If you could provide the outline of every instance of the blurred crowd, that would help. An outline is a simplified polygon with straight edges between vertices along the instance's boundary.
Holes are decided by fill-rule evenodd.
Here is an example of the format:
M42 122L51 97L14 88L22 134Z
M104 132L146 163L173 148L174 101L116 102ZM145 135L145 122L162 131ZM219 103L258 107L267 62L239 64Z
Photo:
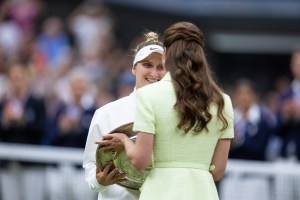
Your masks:
M234 123L235 137L232 141L229 158L234 159L258 161L268 161L276 163L283 163L286 167L283 171L288 171L288 164L299 164L300 158L300 47L296 45L294 49L291 53L290 68L292 79L284 76L278 78L272 90L264 93L261 92L259 83L247 79L241 78L228 90L232 98L234 113ZM291 175L278 174L271 176L264 174L259 174L245 174L238 176L227 176L221 180L220 188L222 200L242 199L247 200L255 199L260 200L272 199L283 200L300 200L300 194L299 190L300 182L300 177Z
M128 94L134 89L135 78L131 73L132 59L130 50L122 48L117 42L115 35L115 23L109 9L104 5L96 1L82 1L65 19L55 15L44 16L47 5L46 1L40 0L6 0L0 2L0 142L50 146L84 148L89 126L95 110L105 104ZM86 199L96 199L96 195L84 183L84 172L81 166L67 166L56 164L45 165L41 163L10 161L0 159L0 199L34 199L38 200L47 199L63 200Z
M41 16L47 4L41 0L8 0L1 3L0 10L0 142L72 147L84 148L90 122L95 110L105 104L129 94L134 89L135 77L131 74L132 60L130 50L131 46L125 49L118 44L115 32L115 24L113 15L104 4L84 1L79 5L64 19L55 15L46 17L41 21ZM272 161L284 158L292 159L299 162L300 158L300 48L292 53L290 67L293 77L282 76L277 79L272 90L266 93L261 93L259 83L242 77L224 90L232 97L235 116L235 135L229 157L233 159L241 159L265 161ZM133 47L140 39L138 35L132 42Z
M41 15L47 4L40 0L8 0L1 4L0 28L0 141L6 142L76 147L84 147L89 125L95 109L107 103L130 93L134 89L135 78L131 73L131 59L130 50L121 48L116 42L113 19L107 7L101 3L85 2L79 5L64 19L54 15L48 16L41 20Z
M7 142L74 147L84 147L91 119L96 109L109 102L129 94L134 88L135 78L131 73L132 60L130 50L120 47L116 38L114 17L108 8L102 3L90 1L84 1L80 4L64 19L54 15L45 17L41 21L41 14L47 5L43 0L9 0L2 3L0 13L0 142ZM231 95L233 102L235 117L235 138L232 143L230 158L257 160L272 160L282 157L292 157L300 159L300 130L299 126L300 116L300 68L299 48L293 55L291 61L291 71L294 79L285 76L279 77L274 84L273 90L266 93L261 93L259 85L253 81L242 77L224 90ZM139 40L138 36L132 42L132 47Z

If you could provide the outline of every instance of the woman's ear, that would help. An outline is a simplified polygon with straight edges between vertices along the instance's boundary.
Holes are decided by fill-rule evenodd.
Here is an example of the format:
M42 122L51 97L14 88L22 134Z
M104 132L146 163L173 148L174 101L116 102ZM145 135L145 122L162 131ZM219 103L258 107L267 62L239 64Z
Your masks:
M135 66L133 66L131 72L132 70L132 73L135 77L136 73L135 70Z

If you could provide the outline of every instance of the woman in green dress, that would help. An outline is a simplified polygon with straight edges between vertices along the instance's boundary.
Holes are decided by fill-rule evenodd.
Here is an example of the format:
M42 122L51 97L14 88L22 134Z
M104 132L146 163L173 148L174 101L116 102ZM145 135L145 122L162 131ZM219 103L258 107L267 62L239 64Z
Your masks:
M164 38L165 51L163 61L168 72L161 81L144 87L137 90L137 106L133 130L137 132L137 138L135 143L122 133L109 134L100 142L103 146L108 145L105 150L114 149L121 151L125 149L128 159L136 169L142 170L152 164L152 169L141 189L140 199L145 200L161 199L166 200L215 200L220 199L214 182L221 179L224 174L227 162L230 142L234 135L233 126L233 111L230 98L218 86L213 79L204 53L204 37L199 28L190 22L179 22L172 25L165 31Z

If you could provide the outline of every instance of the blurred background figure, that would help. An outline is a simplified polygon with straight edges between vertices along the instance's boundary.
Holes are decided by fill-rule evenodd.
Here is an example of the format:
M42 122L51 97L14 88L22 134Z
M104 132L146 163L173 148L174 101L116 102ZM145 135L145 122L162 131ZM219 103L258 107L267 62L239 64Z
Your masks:
M278 134L282 140L282 144L280 154L283 162L287 163L290 162L295 162L299 163L300 159L300 46L297 46L292 53L291 57L290 68L293 76L293 80L288 88L281 94L279 99L278 116L278 121L280 122L278 130ZM278 196L278 199L300 199L300 193L299 189L300 183L300 179L297 177L290 177L278 176L275 181L276 189L276 196Z
M273 137L276 126L276 118L269 108L261 102L257 88L251 80L247 79L239 79L237 82L233 91L234 119L235 138L233 140L229 155L229 159L239 159L261 161L267 161L267 149L271 137ZM221 184L224 196L223 200L227 199L259 199L264 200L271 199L271 189L269 186L267 176L253 176L249 175L244 177L229 177L222 181Z
M44 56L48 65L47 67L51 70L56 70L60 65L64 57L68 56L70 49L70 40L68 36L65 32L64 27L62 20L58 17L54 16L50 16L52 17L49 17L43 22L42 31L37 37L37 46L39 50Z
M263 96L262 94L262 99L268 108L274 113L276 113L278 109L279 96L285 91L289 88L290 82L291 82L289 76L285 75L282 75L278 77L274 80L273 87L268 90Z
M69 85L70 89L65 91L65 92L70 94L70 99L67 101L61 101L56 110L54 116L50 119L50 123L47 129L48 143L53 146L79 148L84 148L90 123L96 109L93 95L91 91L92 86L90 83L89 78L85 70L79 67L74 67L69 74ZM84 171L81 166L66 167L65 165L59 166L49 167L46 174L48 189L49 187L49 193L48 195L50 200L61 200L92 199L92 196L96 198L96 194L90 192L88 186L81 184L84 179Z
M37 29L37 25L40 13L43 9L43 5L42 0L22 0L18 1L12 0L5 0L1 2L0 8L1 6L0 13L0 42L5 48L5 54L9 55L14 57L16 52L17 52L19 47L23 41L34 36Z
M38 18L40 14L43 10L43 0L20 0L16 1L14 0L8 0L10 1L6 1L8 5L8 16L10 16L16 23L20 29L25 38L35 33L37 27L38 19Z
M135 81L136 83L135 77L130 70L126 70L128 71L125 71L120 75L117 86L117 94L118 98L123 98L121 97L127 96L132 92L135 87Z
M69 75L69 84L70 90L65 92L70 94L70 99L67 101L62 101L58 107L54 116L53 124L48 128L48 132L53 135L50 144L57 146L75 147L84 148L89 126L95 109L94 98L93 94L91 90L92 86L89 81L89 78L86 74L85 70L78 67L72 70Z
M7 83L8 85L6 93L0 103L0 137L2 142L41 145L41 140L45 133L46 121L46 112L45 103L43 99L33 95L31 91L29 68L22 63L12 61L7 67ZM2 167L5 172L1 174L0 180L1 182L2 199L23 199L27 200L32 199L42 199L44 194L44 185L43 166L39 164L27 162L12 162L6 161ZM14 193L10 192L11 188L17 188Z
M69 19L69 27L71 32L74 36L75 42L78 49L80 55L84 57L90 55L88 54L93 54L105 51L108 46L106 46L110 40L114 39L112 32L112 21L109 16L109 12L107 7L103 3L94 1L84 1L70 14Z
M276 126L276 121L274 113L265 105L261 102L257 88L251 80L245 79L240 79L237 83L233 93L234 114L235 120L235 137L233 141L232 147L230 151L229 157L235 159L242 159L262 161L266 161L267 156L266 152L269 140L274 133Z
M100 1L84 1L76 7L72 13L68 17L68 27L70 32L73 37L76 49L77 61L80 65L87 68L94 81L97 81L102 78L106 76L105 61L107 54L110 54L110 49L114 41L113 27L113 23L111 18L109 12L108 8Z
M6 56L13 57L17 51L19 47L23 37L22 33L16 22L11 19L8 15L4 15L6 16L0 16L0 45L2 46L4 55Z
M291 61L291 65L290 69L294 78L292 82L288 88L281 94L279 101L278 117L280 124L280 128L278 131L279 135L282 136L283 143L281 151L281 156L284 158L290 158L292 157L300 162L300 47L296 48L292 55Z
M11 62L7 67L7 71L8 85L6 93L5 93L0 105L1 113L0 130L2 141L15 143L34 144L38 145L41 144L41 139L44 135L45 131L46 117L46 112L44 99L33 95L31 90L30 75L28 66L24 65L23 63L17 62Z

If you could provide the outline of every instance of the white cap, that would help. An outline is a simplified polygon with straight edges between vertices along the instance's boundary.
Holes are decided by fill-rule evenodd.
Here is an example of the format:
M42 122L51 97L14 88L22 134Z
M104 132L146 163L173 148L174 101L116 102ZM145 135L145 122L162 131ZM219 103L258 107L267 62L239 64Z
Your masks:
M158 53L162 55L163 55L164 49L159 45L150 45L146 46L140 49L136 54L135 58L133 62L133 65L149 56L152 53Z

